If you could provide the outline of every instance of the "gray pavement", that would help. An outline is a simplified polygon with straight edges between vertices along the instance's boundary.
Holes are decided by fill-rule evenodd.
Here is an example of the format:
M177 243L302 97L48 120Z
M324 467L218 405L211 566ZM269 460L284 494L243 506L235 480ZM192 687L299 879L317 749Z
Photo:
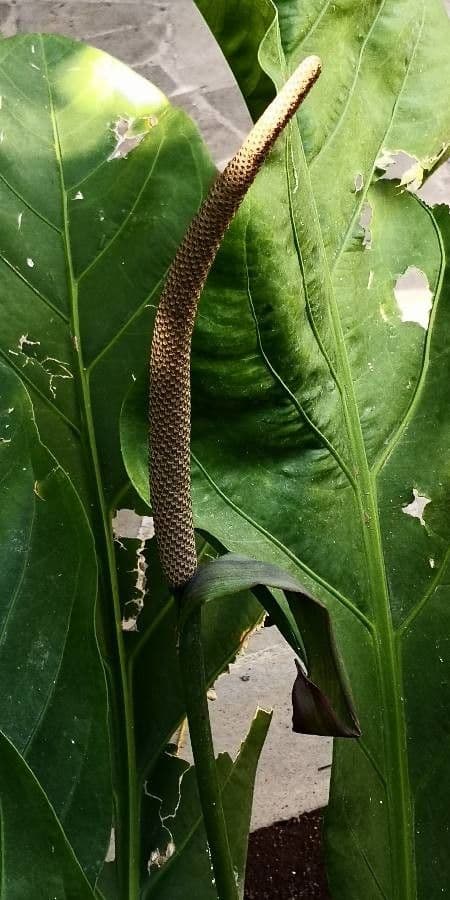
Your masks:
M296 675L294 655L274 627L261 629L251 639L245 653L240 655L228 674L223 674L216 684L217 698L210 702L210 713L216 746L234 756L248 729L256 708L273 709L273 717L258 769L251 828L255 829L326 805L328 798L332 751L332 739L294 734L291 727L292 710L291 691Z
M217 163L221 165L237 148L249 124L249 118L232 76L191 0L68 0L64 3L48 0L12 0L0 3L0 30L5 37L21 31L57 32L84 40L118 57L155 83L177 104L185 108L198 123ZM216 685L217 698L210 705L217 747L234 753L246 731L257 706L274 707L274 718L263 754L257 780L253 828L323 805L327 802L332 743L327 739L301 737L291 733L290 693L295 674L293 656L272 628L260 631L252 638L246 651ZM429 182L423 192L429 202L450 201L450 169L448 165ZM450 0L444 1L450 13Z
M176 105L182 106L197 122L216 161L220 164L231 156L238 147L250 121L242 99L226 64L200 15L191 0L89 0L68 0L61 2L50 0L15 0L0 3L0 30L5 37L20 32L35 32L61 33L87 42L121 59L164 91Z

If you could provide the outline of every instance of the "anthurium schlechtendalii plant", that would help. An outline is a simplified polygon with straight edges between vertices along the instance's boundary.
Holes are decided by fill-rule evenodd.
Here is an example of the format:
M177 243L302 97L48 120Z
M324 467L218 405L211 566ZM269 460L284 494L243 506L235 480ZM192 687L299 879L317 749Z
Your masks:
M123 466L119 436L119 415L139 363L146 361L156 304L168 271L178 273L185 233L213 181L213 191L187 236L210 208L217 218L216 191L222 204L235 190L216 174L194 125L153 86L104 53L56 36L27 35L0 43L0 280L0 489L1 493L0 722L1 895L6 900L18 897L119 900L123 898L242 897L254 776L271 715L259 710L235 760L222 753L215 762L207 724L206 687L226 668L266 608L298 656L298 675L293 694L295 729L350 737L359 733L345 674L332 637L328 610L300 580L271 561L260 563L236 554L204 563L218 552L200 536L190 546L192 569L174 578L163 551L161 572L148 512L148 486L141 501ZM267 152L319 73L317 59L304 64L254 131L235 163L240 169L237 192L221 226L223 232ZM156 528L161 548L167 533L176 539L170 558L176 567L186 564L184 536L194 534L182 504L190 493L180 494L181 515L173 530L170 505L174 482L161 480ZM190 767L174 753L173 736L184 717L187 702L197 769ZM172 399L184 409L186 428L175 445L185 461L189 452L188 381L176 371ZM207 227L200 255L206 254L205 278L221 236ZM166 437L164 402L153 418L152 440ZM164 299L171 295L169 276L155 337L164 333ZM190 266L198 291L189 295L195 311L201 276L193 261ZM172 447L159 460L170 469ZM159 379L153 356L152 385ZM146 569L151 573L151 591L146 590ZM140 454L139 431L133 456Z
M224 235L276 139L295 113L320 73L320 60L312 55L299 66L278 96L266 109L238 153L217 177L175 256L161 296L154 324L150 366L150 493L159 553L163 570L174 591L180 611L179 651L181 672L185 685L186 708L199 791L218 900L238 900L241 891L230 848L210 728L202 643L202 605L219 595L231 595L245 588L268 587L283 588L290 615L286 617L282 605L277 606L275 620L283 620L282 630L295 616L295 601L302 597L305 607L312 606L312 620L306 628L309 639L317 630L323 641L323 615L317 615L316 604L288 574L233 554L199 567L198 563L191 501L190 420L191 415L190 374L191 341L198 301ZM311 730L311 718L321 733L355 737L359 730L341 725L318 687L299 669L299 684L294 694L294 720L300 722L300 730ZM297 649L302 639L297 635Z
M450 138L450 105L448 101L450 27L440 0L374 0L370 2L298 3L294 0L197 0L197 4L224 51L255 121L302 59L311 53L321 57L324 72L291 126L278 142L227 233L204 290L192 343L192 490L195 528L217 546L282 566L330 609L351 682L363 734L359 741L336 741L326 830L327 864L332 896L341 900L438 898L448 891L449 716L450 690L448 561L449 557L448 272L446 260L450 238L448 206L429 209L413 191L447 157ZM122 444L128 470L141 497L147 498L147 427L144 413L147 375L132 391L123 413ZM412 158L402 185L385 177L388 163L400 149ZM421 278L412 293L404 289L402 278L412 271Z

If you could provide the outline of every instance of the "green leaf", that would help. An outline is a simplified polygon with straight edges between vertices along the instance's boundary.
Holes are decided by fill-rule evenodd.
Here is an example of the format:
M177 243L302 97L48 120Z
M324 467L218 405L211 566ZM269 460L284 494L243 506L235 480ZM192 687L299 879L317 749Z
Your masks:
M348 690L346 679L333 639L329 614L324 605L312 597L292 576L275 566L261 563L233 554L228 554L202 566L184 588L180 597L181 608L180 629L198 605L214 603L220 598L232 596L236 603L236 593L257 588L276 588L284 593L285 603L267 591L260 595L261 601L279 629L302 659L302 664L297 663L298 675L293 691L293 730L301 733L328 735L339 737L355 737L361 735Z
M3 301L1 312L1 354L31 387L38 422L52 450L90 501L93 462L81 453L81 437L88 439L91 457L94 439L100 484L108 503L127 486L118 444L118 413L137 360L145 360L154 308L161 281L213 169L201 145L198 132L182 112L171 107L158 89L106 54L58 36L43 37L28 35L2 41L0 59L0 85L2 100L2 135L0 173L2 255L0 272ZM137 126L143 130L135 148L123 142L123 131Z
M190 894L201 900L217 900L195 777L195 768L165 753L146 787L146 814L152 841L148 846L149 878L143 888L142 897L158 900L180 900ZM244 890L245 869L255 775L259 758L271 720L271 714L259 709L234 764L228 754L221 754L217 761L219 777L222 789L222 798L233 860L241 897Z
M44 792L24 760L4 735L0 731L0 876L2 900L22 900L27 897L43 900L54 898L61 900L94 900L94 895L76 859L57 818Z
M141 783L149 776L184 717L184 690L180 672L177 647L178 643L178 610L160 568L155 541L149 543L145 556L151 575L151 602L145 604L137 624L138 631L125 634L132 677L138 771ZM203 616L203 637L207 682L211 685L233 660L263 613L262 606L247 592L242 591L238 598L238 609L233 609L226 597L211 606ZM202 561L215 552L204 546L198 550ZM132 568L132 557L128 569Z
M445 761L450 737L448 718L450 663L444 637L448 632L448 493L447 324L448 288L442 281L449 211L439 213L439 222L415 197L378 177L382 151L404 149L428 169L450 139L450 106L443 101L443 80L449 76L449 27L440 0L377 0L366 4L279 1L279 11L252 61L255 74L261 67L278 87L291 67L310 51L322 56L324 73L288 134L279 141L224 242L203 296L194 339L192 363L193 411L193 492L196 526L230 550L277 564L288 570L328 606L352 686L363 735L360 741L337 744L328 825L329 871L334 898L353 900L366 896L405 899L439 897L450 879L445 833L450 787ZM434 304L427 323L427 295L421 295L420 315L395 297L396 280L412 266L424 273ZM144 496L143 463L129 447L140 427L129 406L129 434L122 440L129 471ZM225 50L245 31L250 8L266 15L267 3L247 1L227 23ZM210 21L219 20L226 3L208 4ZM370 234L359 223L371 213ZM428 499L422 517L413 516ZM141 454L145 440L141 421Z
M96 815L94 804L110 779L108 755L94 740L95 728L105 727L106 697L96 681L82 689L91 669L92 610L97 588L93 545L75 493L71 502L42 500L30 490L36 480L56 490L66 472L81 500L92 530L99 567L99 638L108 677L115 810L116 858L117 895L135 894L139 865L138 802L141 786L137 774L131 700L133 665L140 665L151 644L136 647L140 633L124 635L134 659L129 668L121 623L136 593L136 581L120 570L128 563L114 545L111 521L123 498L135 505L121 457L119 439L119 410L136 368L147 356L155 303L168 265L214 171L195 127L182 112L171 107L159 90L107 54L58 36L24 35L0 43L1 140L0 145L0 358L28 389L41 439L52 455L51 467L32 478L32 469L20 482L23 520L37 508L43 518L48 508L49 528L33 549L36 587L23 598L24 612L17 611L15 633L1 662L12 689L3 695L0 721L22 751L37 728L29 749L29 761L45 784L59 814L72 818L73 839L92 875L104 859L112 822ZM89 718L78 716L78 708L96 696L97 716L85 769L77 775L76 764L82 760L77 742L88 741ZM10 676L17 666L20 631L32 600L39 612L24 633L31 656L22 678ZM46 678L55 678L54 659L62 658L65 637L68 641L55 697L39 728L39 701L44 706ZM10 532L2 548L11 585L21 563ZM93 784L100 769L98 788L86 789L83 803L73 795L75 776ZM78 569L80 596L69 630L65 620ZM48 667L39 656L40 615L48 630ZM261 613L253 598L243 616L247 630ZM49 744L67 752L60 765L48 750ZM24 714L14 717L11 711L20 694ZM73 530L73 546L62 554L62 543ZM85 562L80 568L78 554L85 539ZM69 568L63 589L59 578L64 564ZM101 847L91 837L96 828L102 832ZM10 474L2 489L14 495ZM111 808L111 790L101 800ZM83 634L77 617L85 613ZM146 682L143 706L150 691ZM118 580L127 588L119 594ZM1 598L10 604L11 592ZM71 692L62 695L66 681Z
M0 721L2 730L24 758L45 791L88 877L94 881L103 864L111 826L111 793L105 681L94 631L94 610L97 592L97 564L92 536L80 501L69 479L39 439L29 397L19 378L0 362L0 680Z
M136 893L140 865L138 808L143 781L184 715L175 636L173 602L152 571L151 596L137 586L136 557L154 554L154 547L126 540L114 545L111 521L118 507L137 506L120 455L118 420L123 398L147 354L155 305L164 275L188 223L215 171L193 124L154 87L105 53L56 36L26 35L2 42L0 52L1 139L0 144L0 355L6 368L2 386L8 387L13 371L29 392L41 440L49 450L36 451L27 474L8 470L3 489L22 517L21 548L34 510L38 513L30 547L31 561L0 662L10 688L0 703L0 721L44 785L87 872L95 877L104 860L113 819L117 858L104 866L100 890L109 898ZM209 681L213 681L232 659L263 611L253 596L241 594L238 616L220 603L205 616L205 648ZM105 737L106 700L91 622L97 587L96 556L99 564L99 638L108 677L115 808L112 818L109 763ZM13 584L21 563L10 530L2 547L5 584ZM144 592L147 603L134 631L122 632L122 627ZM17 661L30 648L21 677L16 673ZM5 528L9 528L11 509L5 504ZM11 590L4 592L5 605L13 605Z
M243 16L241 0L195 0L196 5L213 33L232 69L233 73L254 118L258 118L275 94L273 83L258 63L257 58L260 45L267 35L267 41L274 29L274 10L271 0L249 4Z

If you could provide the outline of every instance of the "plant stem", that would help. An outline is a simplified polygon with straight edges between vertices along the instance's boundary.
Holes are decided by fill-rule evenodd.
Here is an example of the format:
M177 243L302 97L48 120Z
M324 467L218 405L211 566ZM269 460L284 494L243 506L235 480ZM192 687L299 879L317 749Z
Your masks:
M216 884L218 900L239 900L238 886L232 860L215 758L209 715L204 658L201 636L201 622L202 612L201 607L194 611L184 624L179 637L179 657L191 743L196 770L196 775L202 810Z

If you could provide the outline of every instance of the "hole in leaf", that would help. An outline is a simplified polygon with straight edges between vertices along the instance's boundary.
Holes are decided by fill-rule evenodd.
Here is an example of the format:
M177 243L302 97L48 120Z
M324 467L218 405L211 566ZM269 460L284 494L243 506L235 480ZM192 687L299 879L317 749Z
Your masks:
M411 266L398 278L394 289L394 293L401 316L402 322L415 322L426 330L428 327L430 314L432 307L433 294L430 289L428 279L425 273L417 267Z
M365 202L362 208L359 221L359 225L363 232L363 238L362 243L364 248L368 250L372 249L372 231L371 226L373 218L373 209L370 203Z
M19 352L23 354L25 358L24 365L27 365L30 360L35 361L37 358L37 352L36 348L40 346L40 341L30 339L27 332L27 334L24 334L20 337L17 345Z
M127 631L136 631L138 618L143 608L147 587L147 564L145 556L146 542L154 537L154 527L153 518L148 516L140 516L130 509L117 510L112 522L114 538L123 549L122 539L131 539L139 542L136 552L136 568L132 570L136 577L134 587L134 596L125 604L130 614L125 616L122 621L122 630Z
M158 124L158 118L152 115L137 118L133 117L120 117L115 124L113 129L116 139L116 144L114 149L108 158L108 162L120 158L126 158L143 140L150 130Z
M450 207L450 161L447 161L446 163L438 167L426 181L419 192L419 196L423 200L430 206L440 204L444 204Z
M403 513L412 517L417 518L422 526L425 526L424 513L427 506L431 501L430 499L425 496L420 494L418 490L414 487L413 492L413 498L412 502L402 508Z
M112 522L113 531L115 539L120 541L121 538L127 538L147 541L154 536L154 526L152 517L138 515L134 510L125 508L117 510Z
M382 180L395 180L400 182L400 186L412 192L416 191L421 187L424 176L424 168L417 158L403 151L393 151L383 150L382 154L377 160L376 165L379 170L384 170L384 174L381 176Z
M106 863L114 862L116 858L115 833L115 829L113 826L111 830L110 840L105 860Z

